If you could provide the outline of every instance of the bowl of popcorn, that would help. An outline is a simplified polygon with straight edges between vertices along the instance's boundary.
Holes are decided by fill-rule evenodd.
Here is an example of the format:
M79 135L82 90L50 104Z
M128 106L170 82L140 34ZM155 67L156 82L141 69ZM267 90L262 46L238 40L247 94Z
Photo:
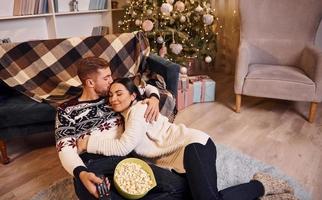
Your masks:
M121 161L116 167L114 173L114 183L115 187L120 194L127 199L137 199L141 198L146 195L149 191L157 185L153 172L151 168L147 163L142 160L135 158L128 158Z

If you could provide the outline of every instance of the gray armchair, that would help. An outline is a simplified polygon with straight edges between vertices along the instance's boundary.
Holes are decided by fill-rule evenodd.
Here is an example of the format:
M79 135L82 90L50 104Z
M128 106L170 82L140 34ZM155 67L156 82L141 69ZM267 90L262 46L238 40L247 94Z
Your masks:
M318 27L322 17L322 0L240 0L241 29L239 53L236 65L235 83L234 87L236 96L236 112L240 112L241 100L242 95L290 100L311 102L310 112L308 118L309 122L313 122L315 116L317 105L322 99L322 51L313 46Z

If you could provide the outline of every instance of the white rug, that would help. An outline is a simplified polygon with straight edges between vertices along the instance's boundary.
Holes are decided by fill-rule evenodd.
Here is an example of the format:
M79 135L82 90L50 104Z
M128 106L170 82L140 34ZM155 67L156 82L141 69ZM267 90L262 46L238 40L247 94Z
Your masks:
M311 200L310 195L293 179L285 175L279 170L274 167L255 160L248 156L239 152L230 149L222 145L217 144L217 158L218 184L219 190L236 184L248 182L251 178L254 173L260 171L268 173L274 176L288 181L295 191L296 196L301 200ZM31 200L58 200L62 199L67 200L72 200L77 199L74 192L73 182L71 178L65 178L58 181L46 189L37 193Z

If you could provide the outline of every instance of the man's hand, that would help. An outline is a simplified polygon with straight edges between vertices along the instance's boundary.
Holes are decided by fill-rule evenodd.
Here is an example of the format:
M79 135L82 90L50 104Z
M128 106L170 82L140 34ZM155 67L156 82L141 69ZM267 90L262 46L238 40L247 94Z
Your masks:
M92 172L82 171L79 176L81 181L82 181L83 185L86 187L89 192L97 198L98 198L98 192L96 186L96 184L102 183L103 180L98 177L93 173Z
M143 103L149 104L145 112L144 116L146 120L146 121L151 123L153 120L156 121L158 117L159 113L159 99L153 96L151 97L144 100L143 99Z
M77 141L77 151L79 154L87 151L87 145L89 137L84 137L86 138L79 138Z

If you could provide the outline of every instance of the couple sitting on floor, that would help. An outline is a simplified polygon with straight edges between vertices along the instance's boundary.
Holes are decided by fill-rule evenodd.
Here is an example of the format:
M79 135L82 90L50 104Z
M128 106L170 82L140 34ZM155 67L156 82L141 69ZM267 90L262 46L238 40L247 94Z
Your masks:
M81 60L78 66L78 75L83 85L83 91L81 96L67 102L58 107L57 112L55 136L56 136L56 145L59 157L63 166L74 178L75 191L79 199L96 199L98 195L95 185L103 181L95 175L103 174L109 178L113 177L115 166L123 159L129 156L134 156L149 162L158 184L143 199L163 199L167 200L176 199L212 200L219 199L253 200L258 198L265 199L296 199L293 194L293 190L284 181L273 178L267 174L257 173L250 182L234 186L218 191L217 184L216 157L216 146L207 134L199 130L188 128L184 125L170 123L167 118L159 113L159 93L155 87L148 85L144 88L137 88L129 78L119 78L113 82L109 65L103 58L90 57ZM123 199L112 186L111 191L112 199ZM144 100L141 96L143 92L148 98Z

